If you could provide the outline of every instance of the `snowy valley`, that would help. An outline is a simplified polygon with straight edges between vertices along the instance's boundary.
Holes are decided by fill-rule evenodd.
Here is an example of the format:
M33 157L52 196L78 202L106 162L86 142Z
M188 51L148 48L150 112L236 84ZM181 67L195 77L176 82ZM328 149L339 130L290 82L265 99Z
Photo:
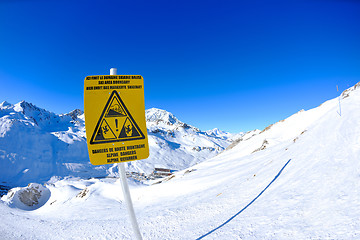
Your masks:
M146 113L151 158L127 164L128 172L142 172L148 174L156 167L164 167L178 171L160 182L150 181L141 182L129 179L132 197L141 232L144 239L360 239L360 82L344 92L339 97L328 101L313 109L299 112L266 128L262 131L256 130L245 134L233 135L216 130L204 132L180 121L170 113L157 109L148 109ZM0 168L2 185L11 185L15 187L0 199L0 235L5 239L134 239L119 181L115 178L102 178L106 176L116 176L117 170L115 166L94 167L90 165L86 151L85 131L82 111L77 110L66 115L57 115L24 102L13 105L3 102L0 106ZM26 187L22 185L32 182Z

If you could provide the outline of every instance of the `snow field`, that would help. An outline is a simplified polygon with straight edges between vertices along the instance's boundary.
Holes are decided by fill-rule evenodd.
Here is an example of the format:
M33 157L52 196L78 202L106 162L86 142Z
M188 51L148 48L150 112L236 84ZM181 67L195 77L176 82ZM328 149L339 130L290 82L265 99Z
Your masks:
M274 125L266 131L240 142L232 148L208 160L176 173L172 178L165 179L159 184L149 185L130 181L130 187L135 210L144 239L360 239L360 89L353 87L346 98L341 99L342 115L338 114L338 99L331 100L314 109L298 113L285 120ZM8 239L133 239L132 231L123 200L120 183L115 179L95 179L67 178L59 180L54 179L45 186L52 192L50 198L42 207L29 211L8 207L6 201L0 204L0 212L3 217L0 223L0 235ZM10 199L8 194L1 199Z

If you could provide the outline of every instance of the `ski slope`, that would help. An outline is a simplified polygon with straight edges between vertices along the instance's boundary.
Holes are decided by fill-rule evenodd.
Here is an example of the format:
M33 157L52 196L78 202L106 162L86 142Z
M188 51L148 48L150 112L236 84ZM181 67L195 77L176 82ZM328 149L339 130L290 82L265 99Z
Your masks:
M220 154L208 160L176 173L172 178L164 179L161 183L149 182L143 184L130 181L131 192L140 228L144 239L360 239L360 83L341 94L341 116L338 98L326 102L314 109L299 112L288 118L273 125L260 133L247 136ZM133 239L132 231L123 200L120 183L115 179L96 179L66 178L61 180L53 179L46 184L44 192L45 198L50 190L50 196L46 203L39 203L26 211L14 196L21 195L21 191L29 191L37 185L14 189L2 198L0 205L0 235L7 239Z

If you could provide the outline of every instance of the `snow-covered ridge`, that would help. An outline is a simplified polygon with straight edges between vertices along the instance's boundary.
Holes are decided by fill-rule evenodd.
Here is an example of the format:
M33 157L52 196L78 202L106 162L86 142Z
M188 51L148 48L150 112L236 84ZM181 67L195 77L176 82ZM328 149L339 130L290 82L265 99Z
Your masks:
M49 132L54 131L68 130L68 127L71 127L71 121L76 121L80 119L83 113L81 110L77 109L67 114L58 115L54 113L38 107L29 102L23 101L13 105L5 101L0 104L0 111L1 109L0 117L5 117L8 119L13 119L13 120L26 122L29 124L34 125L44 130Z
M148 129L149 128L159 128L164 129L164 128L173 130L177 130L180 128L188 129L192 129L194 131L199 132L201 131L197 128L187 124L179 120L171 113L165 110L160 109L156 108L152 108L145 111L146 120Z
M217 128L213 128L215 129L205 131L205 133L209 136L215 137L228 140L234 142L232 141L236 141L238 139L243 137L245 133L242 132L238 133L235 134L223 131Z
M360 88L360 82L358 82L358 83L354 85L355 86L349 88L344 91L343 91L341 95L342 99L349 97L352 92L356 90L359 90Z
M159 124L160 123L164 123L168 125L181 124L182 124L173 114L164 110L156 108L150 108L152 109L147 109L145 112L146 120L147 122L151 122Z
M59 117L59 116L54 113L48 111L44 109L39 108L36 106L32 104L25 101L22 101L16 104L15 104L13 109L17 112L21 112L26 117L31 119L36 125L43 124L49 124L53 122L54 120L57 121Z
M6 101L2 101L4 102L0 103L0 109L4 110L9 108L13 105L9 103Z
M326 101L316 108L305 111L306 110L301 110L286 119L277 122L268 126L261 131L252 131L232 143L229 147L229 149L236 148L243 155L249 154L275 146L285 142L296 142L302 135L306 133L309 127L319 122L332 110L339 117L341 117L341 111L344 115L344 109L340 109L343 101L345 101L351 95L360 95L360 82L354 86L346 90L340 95L341 100L340 104L338 98Z
M84 117L82 117L84 113L85 112L79 109L76 109L66 114L62 114L59 116L69 116L74 120L75 120L79 118L83 119L82 118Z

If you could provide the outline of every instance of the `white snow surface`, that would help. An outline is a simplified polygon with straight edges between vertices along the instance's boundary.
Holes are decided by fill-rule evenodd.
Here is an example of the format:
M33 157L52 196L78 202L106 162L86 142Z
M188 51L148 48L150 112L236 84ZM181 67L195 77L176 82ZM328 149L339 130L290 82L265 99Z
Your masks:
M338 98L326 102L317 108L307 111L302 111L269 127L265 131L249 133L220 154L208 160L181 171L157 184L142 184L130 181L130 187L135 210L143 239L360 239L360 83L341 94L341 115ZM0 202L0 235L4 239L134 239L123 198L119 181L111 178L97 179L66 178L62 179L53 178L43 187L51 192L50 198L38 208L33 210L24 210L16 204L14 192L25 191L23 188L11 190Z
M114 176L118 175L117 166L113 165L94 166L90 164L87 150L84 117L84 113L79 108L67 114L59 115L37 107L30 103L23 101L14 105L4 102L0 103L0 184L14 187L25 186L29 183L34 182L44 183L54 176L64 177L71 176L84 178ZM207 134L178 120L177 118L167 111L153 108L146 111L150 151L150 157L145 160L127 163L129 171L149 174L157 167L167 168L175 170L181 170L187 168L216 155L225 149L232 141L232 135L228 133L227 137Z

